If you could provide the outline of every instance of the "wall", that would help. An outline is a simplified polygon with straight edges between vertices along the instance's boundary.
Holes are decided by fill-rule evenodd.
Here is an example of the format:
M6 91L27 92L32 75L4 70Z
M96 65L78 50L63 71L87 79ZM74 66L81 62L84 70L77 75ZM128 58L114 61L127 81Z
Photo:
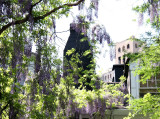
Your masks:
M140 43L136 41L130 40L124 40L124 41L116 43L116 64L119 64L119 62L118 58L121 57L121 64L123 64L123 55L127 53L135 53L139 51L141 49L138 47ZM129 43L129 48L127 48L127 46ZM137 49L135 46L137 43ZM123 47L125 47L124 49L123 51ZM120 47L120 51L118 50ZM126 61L126 58L125 59Z
M110 71L106 73L105 72L102 76L102 80L106 83L111 82L113 82L113 80L115 76L115 71Z
M104 119L123 119L123 118L128 116L129 112L132 112L130 110L124 109L116 109L111 112L110 110L106 111L106 113L105 117L102 118ZM149 119L149 118L148 114L147 116L139 115L141 114L138 115L131 119ZM83 115L81 115L80 114L79 119L91 119L89 116L90 115L85 114ZM93 119L101 119L101 117L97 115L97 117L96 115Z
M135 98L137 98L135 99L139 98L139 86L140 88L139 83L139 75L137 75L136 76L135 71L137 64L138 63L130 63L129 70L129 74L130 74L128 78L129 78L129 82L127 83L130 83L126 85L130 85L130 87L129 91L130 89L129 94L130 94Z

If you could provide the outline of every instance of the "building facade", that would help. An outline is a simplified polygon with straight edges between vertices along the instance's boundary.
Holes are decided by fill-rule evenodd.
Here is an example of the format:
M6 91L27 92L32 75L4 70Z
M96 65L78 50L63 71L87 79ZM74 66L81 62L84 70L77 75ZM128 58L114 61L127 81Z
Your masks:
M103 74L102 76L102 80L106 83L109 83L114 82L115 72L111 70L109 71L108 72Z
M109 81L116 82L120 82L119 78L123 75L125 76L127 80L126 80L125 84L127 88L129 94L130 94L135 98L143 97L146 93L157 94L158 92L159 94L158 89L160 86L160 76L155 76L150 79L147 80L145 84L139 82L141 77L135 73L137 66L138 68L139 63L134 62L130 62L130 59L126 57L124 57L125 54L130 53L137 53L142 51L142 47L138 47L140 46L140 43L138 41L128 40L130 39L120 42L116 43L115 49L116 51L116 58L115 63L113 66L112 71L108 72L103 74L103 80L105 76L106 78L105 82ZM111 73L112 72L112 76L110 80L109 76Z
M124 40L124 41L116 43L116 49L115 47L116 51L116 61L115 59L116 62L114 63L119 64L124 64L126 62L127 58L123 56L125 55L123 54L132 53L136 53L142 49L138 46L141 44L137 41L129 40Z

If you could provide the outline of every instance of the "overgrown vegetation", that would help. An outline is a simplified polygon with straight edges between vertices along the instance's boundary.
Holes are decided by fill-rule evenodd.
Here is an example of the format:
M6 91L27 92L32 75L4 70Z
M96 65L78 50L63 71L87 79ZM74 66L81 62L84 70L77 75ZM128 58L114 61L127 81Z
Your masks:
M62 65L62 61L57 56L58 54L54 43L51 39L56 39L56 20L61 18L63 16L68 16L72 7L77 5L80 10L84 9L85 0L1 0L0 3L0 76L0 118L11 119L15 119L24 117L29 118L36 118L40 119L49 118L78 118L79 114L89 114L91 118L99 114L101 118L104 118L106 109L112 110L119 107L123 107L125 100L125 86L123 85L124 77L122 77L121 83L114 85L107 85L98 80L98 78L94 70L94 61L91 66L90 70L84 71L86 74L80 74L79 72L83 71L83 68L78 66L81 62L79 59L79 54L72 55L72 57L70 61L71 67L67 76L63 77L61 76L63 71L60 67ZM158 75L160 71L159 64L160 59L159 58L160 39L159 34L159 0L148 0L133 9L139 12L142 20L143 14L149 12L150 19L146 20L149 25L150 23L154 30L154 35L147 31L147 35L141 39L142 41L143 48L142 52L137 55L132 55L131 59L140 62L136 73L142 76L141 81L145 84L146 80ZM102 44L105 39L110 44L112 42L104 27L96 25L92 28L90 28L90 24L94 22L94 17L98 17L98 0L90 0L90 5L85 15L79 14L71 26L78 32L88 36L89 39L93 48L92 50L86 51L84 55L97 52L94 43L98 41ZM131 101L130 109L134 111L129 118L134 116L139 113L146 115L148 114L154 119L160 117L159 95L146 94L143 98L132 100ZM75 88L75 79L78 75L79 88ZM85 90L85 85L90 85L94 90ZM88 78L92 79L89 84L84 84ZM33 44L36 48L36 52L32 53ZM74 50L68 51L68 55L70 55L75 51ZM85 29L89 29L88 33Z
M84 69L76 66L81 62L79 59L79 54L73 55L73 56L70 62L72 69L69 69L69 74L65 77L61 77L63 70L59 68L62 64L62 61L58 57L54 42L52 42L52 39L56 38L56 23L55 21L63 16L68 16L70 13L71 6L79 6L79 10L83 9L85 0L0 0L0 50L1 48L0 55L0 118L11 119L24 118L36 118L40 119L55 118L77 118L79 114L87 113L92 117L95 115L100 114L102 119L104 116L106 108L112 109L118 106L123 106L124 99L123 89L124 91L123 82L115 86L102 84L98 80L93 68L85 73L86 74L79 77L79 81L80 85L79 88L75 88L75 75L79 75L79 71ZM97 11L98 9L98 0L91 0L86 17L79 15L74 23L74 29L79 31L84 34L83 27L77 27L76 23L86 27L89 28L90 22L93 22L93 10L95 10L95 16L98 17ZM97 25L93 29L89 36L92 36L92 43L94 49L94 42L106 40L110 43L110 38L105 29ZM92 86L93 90L87 91L83 85L88 76L91 80L91 84L86 84ZM36 49L35 53L31 52L35 44ZM73 51L68 51L70 55ZM95 85L98 84L98 87ZM83 55L87 55L87 53Z
M159 25L160 24L159 19L159 7L160 3L159 0L146 0L148 1L143 1L141 5L135 7L134 10L140 14L140 23L146 23L152 27L152 31L148 32L147 32L139 39L135 39L140 41L143 47L142 51L137 54L133 54L130 56L133 62L139 63L138 64L138 66L136 70L136 74L140 75L140 82L145 83L146 83L148 79L152 79L151 80L156 77L157 79L158 80L159 80L160 70L160 64L159 66L160 59L159 55L160 53L160 49L159 51L160 46L160 42ZM131 100L131 104L130 109L134 110L134 112L133 113L129 115L129 118L133 117L137 114L142 114L146 116L146 115L153 119L158 119L160 116L160 107L159 100L160 96L158 92L157 95L152 95L154 94L147 93L143 98ZM142 16L146 16L143 22L142 20L143 20ZM159 93L159 85L157 85L157 89Z

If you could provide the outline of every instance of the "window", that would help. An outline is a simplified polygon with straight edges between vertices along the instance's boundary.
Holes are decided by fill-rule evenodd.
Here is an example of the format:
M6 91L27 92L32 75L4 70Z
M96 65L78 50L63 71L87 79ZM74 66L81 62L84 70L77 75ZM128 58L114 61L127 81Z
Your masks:
M124 47L123 45L122 50L125 51L125 46Z
M131 48L130 47L129 43L127 46L127 49Z
M138 48L137 44L135 44L135 48Z
M121 64L121 57L118 57L118 63Z
M121 52L121 50L122 49L118 48L118 52Z
M153 87L151 88L156 87L160 87L160 79L156 77L152 77L152 78L147 80L146 83L142 84L144 83L140 82L140 87L143 88L141 87L145 88L143 87L148 88Z
M158 94L159 92L158 93L158 89L160 86L160 75L156 75L158 76L153 76L152 78L147 80L146 83L144 83L140 82L140 97L143 97L146 93L150 92L152 94Z

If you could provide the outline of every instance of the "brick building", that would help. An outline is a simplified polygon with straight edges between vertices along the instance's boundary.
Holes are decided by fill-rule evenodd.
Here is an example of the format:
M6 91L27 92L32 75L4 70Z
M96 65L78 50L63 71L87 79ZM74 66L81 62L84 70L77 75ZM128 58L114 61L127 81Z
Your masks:
M112 71L111 71L107 72L102 75L102 80L107 83L106 80L108 80L108 76L112 73L112 83L118 82L120 81L119 78L123 75L125 76L127 80L126 80L125 84L127 87L129 94L130 94L135 98L143 97L145 93L157 94L158 92L158 87L160 87L160 76L152 77L152 79L148 79L146 84L143 84L139 82L140 78L140 76L136 74L135 75L135 71L138 65L138 63L133 62L131 63L129 58L123 56L128 53L137 53L141 51L142 51L142 47L139 47L140 43L138 41L128 40L128 39L121 42L116 43L115 49L116 51L116 56L115 63L113 66Z

